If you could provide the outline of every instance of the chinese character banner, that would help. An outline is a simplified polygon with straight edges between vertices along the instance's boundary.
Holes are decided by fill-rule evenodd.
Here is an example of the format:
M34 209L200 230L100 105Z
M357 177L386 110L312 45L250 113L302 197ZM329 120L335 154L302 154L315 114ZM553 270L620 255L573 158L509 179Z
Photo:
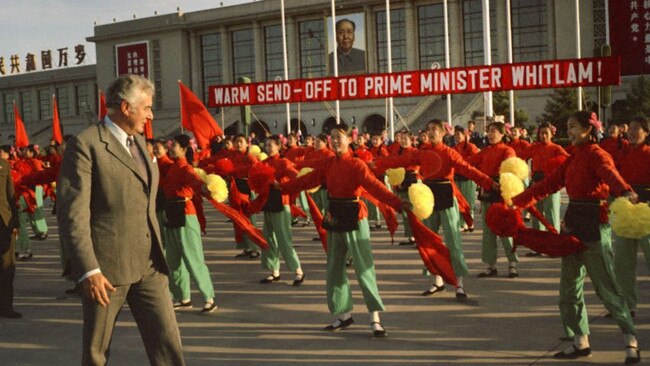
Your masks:
M626 76L631 75L639 75L650 74L650 0L609 0L609 17L610 39L612 51L612 55L619 56L622 61L621 74Z

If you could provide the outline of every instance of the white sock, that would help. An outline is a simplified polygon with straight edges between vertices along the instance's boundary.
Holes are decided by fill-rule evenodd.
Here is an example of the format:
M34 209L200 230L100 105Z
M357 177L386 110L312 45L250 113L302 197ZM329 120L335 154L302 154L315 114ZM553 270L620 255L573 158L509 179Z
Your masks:
M377 311L369 312L370 316L371 323L380 323L379 312Z
M517 262L510 262L509 266L513 268L517 268Z
M458 276L460 277L457 277L457 288L462 288L463 286L462 276Z
M206 304L213 304L214 302L215 301L211 298L206 300L205 299Z
M274 277L278 277L280 275L280 271L278 270L274 270L273 269L272 274Z
M181 300L181 303L185 304L191 301L191 299L185 299Z
M302 276L304 274L301 268L298 268L295 273L296 273L296 275Z
M349 319L350 317L351 319L351 313L349 312L345 312L347 313L343 313L339 315L339 319L344 321Z
M575 335L574 338L574 344L577 349L581 350L590 347L588 337L588 335Z
M440 287L444 285L444 284L443 280L441 276L435 275L433 284L438 287Z
M465 293L463 289L463 287L457 287L456 289L456 293L463 294Z
M638 348L638 342L635 335L627 334L623 334L623 336L626 348L628 346ZM636 351L633 350L635 356Z

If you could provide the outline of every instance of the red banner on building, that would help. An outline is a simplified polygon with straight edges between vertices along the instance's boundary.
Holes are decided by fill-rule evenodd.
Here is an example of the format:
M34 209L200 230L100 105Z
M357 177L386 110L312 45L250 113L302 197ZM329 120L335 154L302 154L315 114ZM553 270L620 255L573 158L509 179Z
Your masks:
M149 74L148 51L148 42L145 41L137 43L118 45L116 47L117 71L117 75L132 74L140 75L148 78Z
M616 57L545 61L432 70L421 70L388 74L369 74L313 79L303 79L245 84L209 86L209 106L213 107L326 101L335 100L353 100L395 97L411 97L440 94L455 94L493 91L611 85L620 84L620 60Z
M621 57L622 62L621 75L646 75L650 74L650 1L646 0L609 0L609 13L610 39L612 55Z

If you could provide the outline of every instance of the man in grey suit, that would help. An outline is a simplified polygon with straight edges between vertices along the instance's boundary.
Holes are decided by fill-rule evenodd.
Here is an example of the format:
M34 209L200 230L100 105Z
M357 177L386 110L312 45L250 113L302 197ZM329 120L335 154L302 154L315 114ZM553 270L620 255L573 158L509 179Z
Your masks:
M153 119L152 106L154 86L148 79L134 75L123 75L113 82L106 92L108 116L102 121L69 140L63 159L58 183L57 206L60 236L72 275L81 282L84 325L83 332L83 365L103 365L107 362L114 325L124 302L128 303L140 331L150 363L154 365L184 365L180 335L169 292L167 275L169 271L163 256L159 228L155 212L155 200L159 178L157 169L147 153L142 133L147 119Z
M22 314L14 310L13 306L14 294L14 289L13 285L15 273L15 246L19 223L18 222L18 211L10 166L8 161L9 153L9 146L2 146L0 149L0 317L10 318L14 319L21 318Z

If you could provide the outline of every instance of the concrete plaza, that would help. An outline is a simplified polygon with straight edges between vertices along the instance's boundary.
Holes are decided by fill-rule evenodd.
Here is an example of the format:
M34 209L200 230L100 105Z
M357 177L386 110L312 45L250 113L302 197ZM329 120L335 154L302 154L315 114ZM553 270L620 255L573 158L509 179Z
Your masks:
M561 260L544 257L526 258L527 248L520 248L520 278L508 280L505 256L500 248L497 278L479 279L475 275L486 268L480 261L481 224L473 233L463 235L464 251L471 274L464 282L471 301L465 304L456 302L452 288L431 297L423 297L419 294L429 286L429 279L421 275L423 265L415 248L392 245L386 230L371 233L380 292L387 308L381 320L389 332L387 339L371 339L369 320L353 271L349 270L356 307L353 316L356 324L346 330L334 333L323 332L322 327L333 320L327 309L325 295L325 256L320 243L310 240L316 235L313 226L293 229L294 242L306 274L305 283L299 287L291 287L292 273L282 272L282 282L266 285L258 284L268 273L261 269L259 260L235 259L232 225L208 207L208 233L204 238L205 253L217 294L218 311L201 316L202 298L193 290L194 309L177 313L188 365L332 365L395 365L472 364L492 365L569 364L552 358L552 354L571 345L558 339L563 336L557 304ZM35 256L31 261L17 263L15 308L25 316L18 320L0 319L0 365L72 365L80 363L82 319L79 297L63 294L72 285L61 278L56 222L47 209L50 237L45 241L32 243ZM590 285L585 286L592 333L590 339L593 356L580 361L591 364L621 364L624 358L622 336L614 321L605 317L606 312ZM112 342L110 363L114 365L144 365L148 363L140 336L129 310L125 307L119 318ZM650 342L650 280L644 259L639 257L640 298L636 321L642 351ZM401 240L401 222L396 241Z

